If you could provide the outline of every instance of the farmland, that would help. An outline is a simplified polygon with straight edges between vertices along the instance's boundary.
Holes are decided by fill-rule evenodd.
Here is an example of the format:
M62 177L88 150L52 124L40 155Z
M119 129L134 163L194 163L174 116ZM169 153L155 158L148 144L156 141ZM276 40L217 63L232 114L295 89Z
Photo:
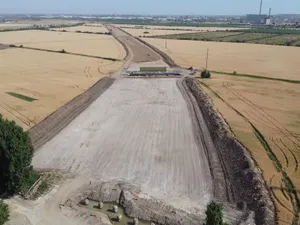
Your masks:
M114 26L116 26L121 28L127 32L134 36L152 36L163 35L182 34L186 34L197 32L219 31L232 30L237 30L240 28L233 28L227 27L229 28L215 27L187 27L181 26L183 27L165 26L150 26L124 25L118 24ZM244 29L246 28L242 28L240 29Z
M14 120L26 130L38 123L48 115L86 90L102 77L117 70L121 67L122 63L76 56L58 54L22 49L6 49L0 51L0 57L1 61L0 68L0 113L5 117L11 120ZM26 101L23 99L37 99L34 101ZM7 93L14 93L14 96L9 94Z
M241 78L218 74L213 74L212 80L199 80L199 83L213 100L215 107L219 110L231 127L236 136L250 151L256 162L263 172L264 178L271 190L278 212L279 224L290 224L298 213L297 193L293 195L293 188L280 169L275 169L281 166L291 180L297 191L300 187L300 172L298 163L300 159L299 145L300 129L299 119L300 113L299 105L300 103L300 97L299 84L289 84L276 81L257 80L250 78ZM265 149L253 131L251 124L261 133L269 145L273 155Z
M145 38L144 40L168 54L174 59L176 63L185 68L192 66L199 68L205 68L207 50L209 47L209 55L208 68L213 71L233 73L233 71L242 74L250 74L276 78L282 78L294 80L300 80L299 69L299 64L300 52L298 48L294 47L260 45L256 45L243 43L230 43L208 42L199 41L177 40L168 40L166 47L164 39Z
M1 33L0 39L0 43L5 44L9 44L22 45L25 47L41 48L42 49L56 50L58 51L63 49L68 52L84 54L95 56L107 57L119 59L123 59L126 53L122 45L111 36L107 35L83 34L72 33L66 32L56 32L46 31L33 30L29 31L25 31L7 32Z
M86 25L82 26L77 26L64 28L60 28L50 29L52 30L61 31L76 32L80 31L81 32L90 32L97 33L97 32L104 33L109 31L103 26L101 25L94 26L96 25L91 26L93 25Z
M238 30L226 31L204 32L195 32L180 34L175 34L155 35L151 36L154 38L175 39L180 40L192 40L205 41L226 42L249 43L257 44L276 45L295 46L299 47L298 41L300 41L300 33L295 30L288 30L284 32L280 30L273 30L266 32L269 30L253 30L250 29L246 30Z
M264 178L271 191L277 210L279 224L291 224L299 214L299 191L300 185L298 163L300 159L299 146L300 129L299 122L300 111L299 107L300 101L299 83L300 79L299 72L299 62L300 54L297 47L290 47L259 45L235 43L225 43L178 40L168 40L166 47L164 39L148 39L143 39L168 54L181 66L186 68L192 66L199 68L205 67L207 49L209 48L209 55L208 68L212 71L219 71L212 74L212 79L208 80L199 79L198 83L212 99L215 106L227 121L238 140L248 149L256 162L263 172ZM295 80L291 83L276 80L275 78ZM274 80L258 79L260 76L274 79ZM237 70L237 75L233 77L232 72ZM247 78L238 75L249 74ZM222 75L222 71L227 73Z

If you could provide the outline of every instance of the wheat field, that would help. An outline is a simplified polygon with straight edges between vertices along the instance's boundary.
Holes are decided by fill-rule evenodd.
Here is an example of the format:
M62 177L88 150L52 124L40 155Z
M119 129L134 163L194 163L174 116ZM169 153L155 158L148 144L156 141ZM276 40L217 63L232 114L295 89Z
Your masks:
M115 62L78 56L67 55L23 49L7 49L0 51L0 112L4 117L15 121L26 130L39 122L48 115L86 90L102 77L111 73L117 70L122 66L122 62ZM7 92L11 92L26 96L37 100L30 102L24 100L7 94Z
M296 47L275 46L239 43L231 43L209 42L196 41L176 40L170 40L146 38L144 40L158 48L169 55L173 59L181 66L187 68L191 66L198 68L206 68L206 63L207 49L209 49L208 68L209 70L229 73L236 71L237 73L259 75L268 77L300 80L300 69L299 65L300 61L300 50Z
M83 34L64 32L41 31L39 30L33 30L29 31L21 31L7 32L1 33L0 38L0 43L5 44L9 44L22 45L25 47L31 47L44 49L57 50L61 50L63 49L68 52L85 54L89 55L122 59L125 57L126 53L122 45L110 35L88 34Z
M255 126L265 138L275 156L295 186L296 190L300 190L300 172L299 168L300 154L300 125L299 121L300 113L300 93L299 84L290 84L277 81L259 80L251 78L242 78L225 75L213 74L212 79L208 80L199 79L207 85L211 90L200 84L212 99L215 106L221 113L229 124L234 133L242 144L248 148L263 173L264 178L270 190L277 209L279 224L292 224L294 217L294 213L297 208L295 199L290 194L283 180L283 175L275 168L277 167L255 135L249 121ZM217 97L212 91L218 94L224 101ZM233 108L245 117L241 117Z

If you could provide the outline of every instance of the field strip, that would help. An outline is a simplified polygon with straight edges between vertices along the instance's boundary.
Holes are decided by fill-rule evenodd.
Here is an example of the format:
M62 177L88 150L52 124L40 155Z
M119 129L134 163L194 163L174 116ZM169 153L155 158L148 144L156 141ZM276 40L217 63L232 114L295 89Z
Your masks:
M105 57L90 55L78 53L74 53L61 50L55 50L45 49L30 47L19 47L14 45L10 45L10 47L15 48L19 48L23 49L32 50L48 52L62 54L66 54L70 55L81 56L85 57L101 59L105 60L114 61L122 61L122 60L114 58Z
M274 165L277 170L281 175L281 178L283 182L288 190L288 193L291 200L291 205L292 203L294 211L293 209L294 220L292 220L296 222L299 221L300 209L300 201L297 192L293 183L286 172L283 168L282 165L263 135L260 132L251 122L247 117L235 108L228 102L224 99L210 87L203 82L199 81L197 81L198 85L202 85L212 92L213 94L221 100L229 107L239 115L248 123L250 124L255 135L263 147L266 151L271 161L273 161ZM279 202L277 203L281 204L283 203ZM277 199L275 195L274 198L276 198Z
M213 73L220 74L234 76L245 77L259 79L263 79L275 81L287 82L288 83L300 84L300 80L294 80L278 78L267 77L263 76L247 74L235 74L226 72L216 71L211 70L209 71Z

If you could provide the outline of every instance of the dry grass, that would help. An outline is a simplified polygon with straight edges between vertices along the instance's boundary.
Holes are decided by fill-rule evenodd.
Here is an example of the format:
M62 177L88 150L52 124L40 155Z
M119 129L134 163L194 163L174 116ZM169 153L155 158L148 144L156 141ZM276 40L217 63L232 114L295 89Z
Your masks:
M187 67L194 66L198 68L204 68L205 66L207 48L209 48L209 62L208 66L210 70L226 72L232 73L234 71L241 73L259 75L270 77L283 78L287 79L300 80L300 70L299 63L300 53L299 48L295 47L274 46L237 43L202 42L198 41L172 40L167 40L167 48L165 48L165 44L166 40L162 39L143 39L170 55L181 67Z
M14 120L25 129L29 128L40 121L48 115L87 89L102 77L120 68L123 63L90 58L44 52L22 49L8 49L0 51L0 57L1 61L0 68L0 113L10 120ZM32 102L28 102L7 94L6 92L12 92L33 98L38 100Z
M108 32L108 30L104 27L100 25L96 26L98 27L94 26L79 26L64 28L59 28L53 29L51 30L56 30L60 31L65 30L70 32L74 32L78 31L85 32L85 31L90 32L100 32L105 33L103 32Z
M233 107L245 116L247 119L245 120L229 107L206 87L205 90L212 98L215 105L230 125L237 138L248 148L261 169L262 169L264 178L271 189L277 207L279 219L279 224L291 224L293 217L293 207L287 190L282 180L282 174L278 172L264 149L255 136L249 124L246 120L249 120L263 135L281 164L283 168L291 179L297 190L300 190L300 170L298 167L298 161L300 161L300 125L299 121L300 111L300 93L299 84L289 84L276 81L267 81L248 78L229 77L225 75L219 75L213 74L213 78L209 80L201 80Z
M115 58L122 59L125 57L126 53L121 44L110 35L86 34L82 34L63 32L39 31L21 31L7 32L1 33L0 39L0 43L21 45L21 44L27 47L31 47L54 50L60 50L64 49L69 52L76 53L105 57Z

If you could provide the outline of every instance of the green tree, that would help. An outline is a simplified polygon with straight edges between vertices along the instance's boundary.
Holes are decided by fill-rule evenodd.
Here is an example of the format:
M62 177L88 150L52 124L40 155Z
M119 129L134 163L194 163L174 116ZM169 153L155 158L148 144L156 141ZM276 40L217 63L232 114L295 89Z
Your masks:
M211 77L211 73L207 70L203 70L201 73L201 78L210 78Z
M27 133L19 126L13 121L9 121L5 119L3 119L0 113L0 177L0 194L13 194L19 191L24 183L26 183L29 172L31 172L32 168L30 165L33 155L33 147L30 139Z
M2 202L4 201L0 200L0 225L2 225L9 220L9 212L8 205Z
M205 225L227 225L227 224L223 222L223 215L222 211L223 209L223 205L213 201L207 206L206 213L206 220Z

